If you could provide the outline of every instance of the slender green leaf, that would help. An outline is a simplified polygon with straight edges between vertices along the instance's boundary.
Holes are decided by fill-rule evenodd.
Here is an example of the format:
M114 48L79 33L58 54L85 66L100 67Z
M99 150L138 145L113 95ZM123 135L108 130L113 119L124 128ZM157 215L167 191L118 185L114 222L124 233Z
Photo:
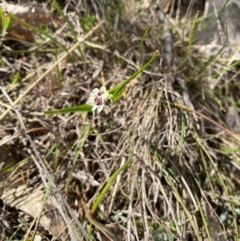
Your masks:
M116 101L119 97L120 94L121 96L122 91L125 89L126 85L138 75L142 72L154 61L157 56L159 52L157 49L149 61L137 71L127 79L115 87L109 90L109 93L113 95L113 101Z
M84 111L91 112L92 110L92 106L85 104L76 106L71 107L67 107L67 108L52 110L46 111L43 113L49 115L54 114L62 114L72 112L77 112Z
M125 164L115 171L111 177L109 179L107 183L100 193L93 205L91 211L93 214L96 211L100 203L111 186L112 184L120 173L127 168L132 161L133 154L131 152L128 160Z

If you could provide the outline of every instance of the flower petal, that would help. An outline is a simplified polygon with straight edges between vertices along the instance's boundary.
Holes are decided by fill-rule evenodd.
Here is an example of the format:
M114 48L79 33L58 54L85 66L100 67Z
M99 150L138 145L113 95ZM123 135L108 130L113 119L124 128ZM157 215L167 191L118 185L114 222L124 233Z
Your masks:
M97 105L95 105L92 107L92 111L94 111L99 108Z
M93 102L89 100L85 103L92 106L94 105L94 102Z
M91 94L98 95L98 93L101 91L97 88L94 88Z
M98 108L98 113L99 113L103 110L104 104L102 106L101 104Z
M105 86L103 86L100 88L100 92L106 93L105 92L107 91Z

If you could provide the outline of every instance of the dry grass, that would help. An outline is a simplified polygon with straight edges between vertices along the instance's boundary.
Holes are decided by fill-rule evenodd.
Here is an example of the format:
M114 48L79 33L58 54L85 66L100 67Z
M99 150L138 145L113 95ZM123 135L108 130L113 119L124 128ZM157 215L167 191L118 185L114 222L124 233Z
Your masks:
M0 125L0 163L1 171L0 180L1 208L0 225L1 240L29 240L37 236L44 240L153 240L238 240L239 220L239 143L238 114L234 106L239 107L236 82L237 70L233 65L228 66L216 53L214 58L205 55L190 44L191 40L181 34L192 26L177 8L172 10L171 25L155 4L146 0L144 5L138 1L60 1L64 16L47 0L42 5L55 13L52 36L42 42L23 42L6 39L0 49L0 82L1 86ZM104 84L109 88L115 86L131 75L152 56L157 49L160 54L152 65L129 84L126 94L112 105L110 112L94 116L90 113L77 112L60 115L45 115L43 111L77 105L85 103L92 89ZM12 83L19 77L19 82Z

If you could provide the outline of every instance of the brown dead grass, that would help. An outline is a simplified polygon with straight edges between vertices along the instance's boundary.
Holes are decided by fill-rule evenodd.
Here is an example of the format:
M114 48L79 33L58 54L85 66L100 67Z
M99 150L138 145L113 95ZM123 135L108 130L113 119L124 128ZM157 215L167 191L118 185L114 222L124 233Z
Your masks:
M50 41L42 45L5 40L1 49L1 64L7 72L0 72L0 82L6 93L1 93L1 115L11 104L7 96L14 102L33 82L39 81L8 113L1 121L0 130L2 145L0 150L2 215L1 240L9 240L14 233L14 239L23 240L38 234L45 240L57 239L62 240L84 240L84 235L88 235L88 240L166 240L209 240L233 240L239 227L238 218L239 161L238 146L239 137L231 132L224 132L227 125L221 106L227 109L235 95L234 89L220 84L211 90L207 84L215 79L211 75L221 69L216 62L205 68L201 75L197 75L204 66L202 54L195 50L185 66L177 70L186 50L187 43L181 40L176 31L171 32L175 53L173 65L169 64L165 49L166 36L163 31L164 25L159 18L159 11L154 3L143 5L136 1L122 2L123 7L119 7L120 1L105 1L91 2L67 1L61 3L66 15L74 25L79 38L86 36L81 27L77 13L81 20L87 19L87 13L96 16L96 25L104 19L104 23L79 45L85 58L83 60L78 48L58 63L57 67L51 69L62 54L56 51L55 43ZM93 119L92 113L73 113L49 116L42 114L45 110L62 108L85 103L92 89L104 84L109 88L120 83L147 61L156 50L160 52L159 56L150 67L129 84L126 94L111 107L110 114L102 113ZM132 156L132 163L125 171L120 173L108 191L96 212L91 214L91 208L112 174ZM61 28L54 30L55 38L69 49L75 42L68 25L61 20ZM10 85L11 79L20 72L20 82L14 86ZM143 51L140 55L141 40L147 27L149 32L144 40ZM13 53L17 50L35 50L28 53ZM228 215L226 220L220 221L220 215ZM43 203L44 193L48 193L49 198ZM91 123L89 134L83 135ZM125 10L119 15L120 8ZM122 19L118 27L118 18ZM48 70L48 74L42 77Z

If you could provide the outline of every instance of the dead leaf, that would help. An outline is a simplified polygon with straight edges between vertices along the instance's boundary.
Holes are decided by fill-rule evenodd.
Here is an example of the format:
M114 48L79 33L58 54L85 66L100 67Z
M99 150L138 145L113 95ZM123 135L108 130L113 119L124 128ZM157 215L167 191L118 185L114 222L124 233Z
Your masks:
M14 188L5 188L2 193L1 198L3 202L24 212L37 219L40 214L43 204L44 192L41 187L35 189L29 188L24 184ZM61 216L58 212L57 208L55 208L54 204L49 196L46 202L43 209L40 220L40 224L51 233L54 237L66 237L66 233L64 232L65 228L65 224Z
M0 6L6 14L11 13L25 22L37 28L41 26L42 25L47 25L52 21L50 21L52 17L52 13L38 7L32 8L28 7L24 7L19 5L5 3L1 3ZM19 22L15 20L11 19L10 25L7 36L16 39L30 42L35 40L35 38L36 32L30 29ZM2 27L2 23L0 21L0 28Z

